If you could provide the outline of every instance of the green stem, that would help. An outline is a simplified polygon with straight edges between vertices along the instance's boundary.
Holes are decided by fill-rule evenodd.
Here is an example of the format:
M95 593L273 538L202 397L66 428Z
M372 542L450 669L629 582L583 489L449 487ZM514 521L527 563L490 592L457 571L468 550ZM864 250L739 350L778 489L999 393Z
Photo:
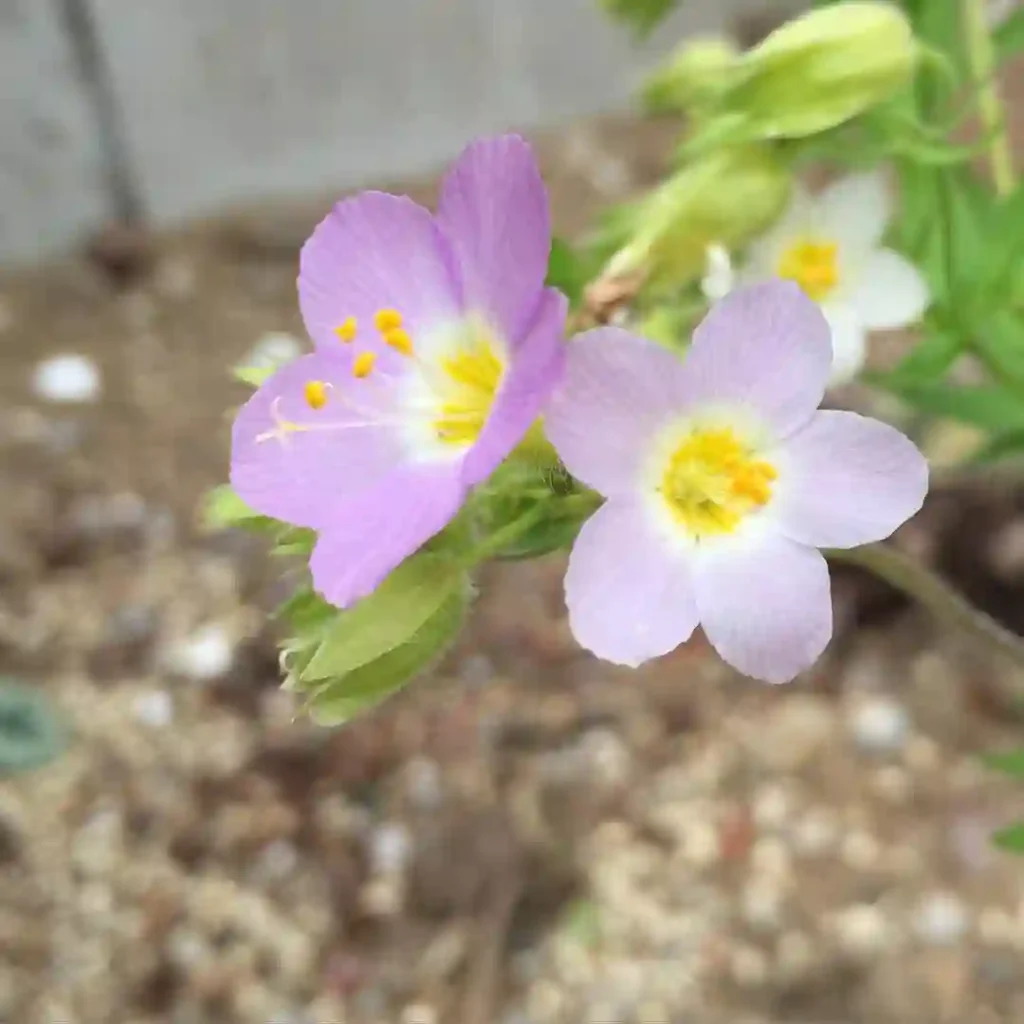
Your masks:
M540 521L547 510L544 503L539 502L528 511L518 518L506 524L484 538L462 557L467 569L498 554Z
M987 615L974 607L944 581L928 569L891 547L881 544L874 544L847 550L830 550L826 553L831 559L861 566L918 602L941 621L966 631L981 645L989 649L995 649L1019 664L1024 665L1024 639L1006 629Z
M985 0L961 0L961 11L972 79L979 92L979 108L984 129L989 138L989 157L994 185L998 196L1005 197L1015 190L1015 175L1006 127L1005 115L996 80L994 50L986 19Z

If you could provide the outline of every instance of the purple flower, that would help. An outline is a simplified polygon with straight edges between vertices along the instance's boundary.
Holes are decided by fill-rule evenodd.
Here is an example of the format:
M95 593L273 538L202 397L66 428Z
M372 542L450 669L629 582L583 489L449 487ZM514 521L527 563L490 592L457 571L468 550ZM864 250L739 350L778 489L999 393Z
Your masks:
M584 525L572 551L565 583L570 624L578 642L606 660L632 666L666 653L689 638L699 623L721 656L747 675L773 682L787 681L814 662L831 638L832 622L828 569L818 548L849 548L884 538L920 508L927 490L928 466L917 448L892 426L848 412L819 410L832 360L828 326L819 308L793 283L774 281L735 292L714 307L696 331L686 363L651 342L614 328L592 330L570 343L566 378L545 417L547 433L569 471L608 499Z
M258 512L319 533L310 564L315 586L328 601L342 608L372 591L388 573L453 519L471 487L491 475L532 424L563 372L566 301L558 291L544 287L550 243L547 195L530 147L517 135L477 141L466 149L444 179L436 216L407 198L371 191L338 203L302 249L298 284L301 311L317 350L289 364L269 379L240 411L233 428L231 481L240 496Z

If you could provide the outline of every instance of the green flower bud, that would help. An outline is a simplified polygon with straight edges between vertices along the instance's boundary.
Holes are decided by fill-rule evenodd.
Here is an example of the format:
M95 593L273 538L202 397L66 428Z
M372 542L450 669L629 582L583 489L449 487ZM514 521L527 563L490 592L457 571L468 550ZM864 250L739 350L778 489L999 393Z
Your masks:
M650 110L657 112L679 112L702 106L714 101L730 83L738 64L739 52L729 40L717 37L709 37L685 43L677 49L663 68L650 77L644 88L643 98Z
M830 129L885 101L910 81L919 51L906 16L892 3L853 0L814 10L782 26L741 58L742 72L725 99L728 111L745 116L745 137L762 139L802 137Z
M614 257L606 272L613 276L645 270L650 283L683 286L704 271L708 244L717 243L730 249L738 247L776 219L788 202L792 175L767 146L747 146L716 150L690 163L660 185L642 201L637 216L637 228L630 243Z

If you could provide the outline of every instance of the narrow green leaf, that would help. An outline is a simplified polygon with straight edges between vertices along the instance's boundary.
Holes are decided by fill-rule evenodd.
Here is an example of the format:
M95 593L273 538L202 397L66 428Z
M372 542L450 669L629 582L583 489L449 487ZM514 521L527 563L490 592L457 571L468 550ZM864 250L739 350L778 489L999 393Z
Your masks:
M1011 458L1024 457L1024 427L999 434L989 439L971 458L971 463L982 464L988 464Z
M682 0L599 0L600 5L610 16L631 28L638 38L644 38L677 7L681 5Z
M997 61L1003 61L1024 49L1024 8L1018 8L1011 13L994 29L993 38Z
M557 237L552 240L546 284L559 289L566 295L572 307L578 306L583 296L583 291L588 278L584 262L578 253L565 241Z
M342 613L326 633L323 643L301 677L303 682L340 677L376 660L410 640L452 594L465 585L465 576L457 562L440 554L420 553L409 558L385 579L375 591L352 608Z
M315 531L307 528L293 527L289 526L282 530L275 539L272 554L279 556L298 556L307 557L312 553L317 537Z
M916 409L927 414L961 421L995 433L1024 427L1024 403L1018 395L997 385L965 387L942 382L905 386L891 386L883 379L879 382L888 387Z
M232 376L239 381L254 388L258 388L278 370L279 366L270 366L246 367L237 367L232 370Z
M1024 387L1024 316L1002 309L992 314L978 324L974 341L979 354L1005 378L1018 382ZM1018 400L1024 405L1024 396Z
M1017 777L1024 777L1024 749L984 755L982 760L986 766L994 770Z
M941 378L952 365L962 350L962 339L953 332L934 328L929 330L911 351L889 375L889 383L898 386L904 386L928 383Z
M341 725L395 693L437 661L456 638L464 621L467 603L467 589L463 588L449 595L435 611L408 640L380 657L341 677L319 686L311 693L307 709L312 721L325 726Z
M216 530L236 527L261 531L270 530L280 527L280 522L264 516L249 507L237 494L230 485L225 484L213 488L204 498L200 515L202 525L205 529Z
M1000 848L1013 853L1024 854L1024 822L1018 822L996 832L993 836L993 842Z

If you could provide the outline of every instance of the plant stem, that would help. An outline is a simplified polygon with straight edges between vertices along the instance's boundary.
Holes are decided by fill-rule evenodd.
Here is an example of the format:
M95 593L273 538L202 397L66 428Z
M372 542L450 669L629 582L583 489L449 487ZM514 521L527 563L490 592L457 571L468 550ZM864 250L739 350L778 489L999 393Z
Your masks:
M873 544L846 550L828 550L829 558L865 568L922 605L940 620L970 633L981 645L998 651L1024 666L1024 638L1019 637L973 606L936 574L895 549L884 544Z
M994 65L994 51L986 17L985 0L961 0L961 12L972 79L979 92L979 107L984 130L989 137L989 157L995 189L999 197L1009 196L1015 189L1015 175L1006 128L1005 111L999 94Z

